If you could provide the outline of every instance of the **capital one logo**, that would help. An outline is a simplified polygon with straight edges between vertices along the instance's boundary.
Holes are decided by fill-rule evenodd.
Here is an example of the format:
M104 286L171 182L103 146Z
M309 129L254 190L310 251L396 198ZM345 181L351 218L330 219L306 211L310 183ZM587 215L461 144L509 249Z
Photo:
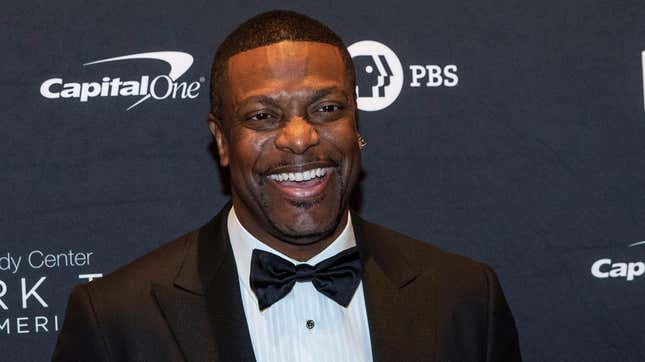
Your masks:
M641 261L616 261L609 258L603 258L595 261L591 267L591 274L598 279L619 278L629 281L633 281L637 277L639 277L645 274L645 262ZM645 246L645 241L641 241L630 244L628 247Z
M156 100L171 99L193 99L198 96L201 83L197 81L189 82L178 82L179 78L186 73L193 63L193 58L189 53L174 51L160 51L127 55L91 61L83 64L83 66L93 66L98 64L134 60L148 60L161 61L167 63L169 67L168 73L155 76L145 74L137 79L123 81L120 77L110 76L103 76L98 80L82 82L66 82L62 77L56 77L45 80L40 87L40 92L43 97L50 99L73 99L83 102L87 102L93 98L100 97L138 97L126 110L130 110L151 98Z
M404 78L402 65L395 53L388 47L381 43L369 40L360 41L349 46L348 50L353 60L356 72L356 83L357 105L360 110L369 111L377 111L385 108L392 104L397 98L402 90Z

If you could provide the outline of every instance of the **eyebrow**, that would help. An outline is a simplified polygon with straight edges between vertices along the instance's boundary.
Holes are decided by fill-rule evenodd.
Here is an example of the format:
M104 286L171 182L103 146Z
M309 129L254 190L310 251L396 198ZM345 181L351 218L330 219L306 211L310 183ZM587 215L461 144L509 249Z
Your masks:
M339 91L346 99L350 99L349 98L346 93L341 89L335 86L331 86L316 90L313 94L308 97L307 103L313 103L323 98L336 91ZM281 106L275 99L268 96L261 95L259 96L252 96L245 99L240 102L240 104L245 104L251 102L257 102L266 105L277 107Z
M243 104L251 102L258 102L267 105L275 106L279 106L278 102L272 98L267 96L252 96L242 101L241 104Z
M347 99L347 96L343 90L335 86L331 86L329 87L323 88L316 91L309 97L309 103L313 103L321 99L334 92L335 91L340 91Z

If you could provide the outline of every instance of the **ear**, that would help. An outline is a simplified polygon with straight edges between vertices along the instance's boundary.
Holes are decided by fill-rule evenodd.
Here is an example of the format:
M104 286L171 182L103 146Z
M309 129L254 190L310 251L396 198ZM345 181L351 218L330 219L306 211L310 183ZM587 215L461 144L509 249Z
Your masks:
M219 162L221 166L225 167L229 165L229 153L228 142L222 123L222 121L209 112L208 121L209 128L215 140L218 150L219 158Z
M356 108L355 108L354 118L354 131L356 136L356 140L360 150L364 147L364 138L362 138L358 125L359 123L359 114ZM355 107L357 106L356 105L355 103Z

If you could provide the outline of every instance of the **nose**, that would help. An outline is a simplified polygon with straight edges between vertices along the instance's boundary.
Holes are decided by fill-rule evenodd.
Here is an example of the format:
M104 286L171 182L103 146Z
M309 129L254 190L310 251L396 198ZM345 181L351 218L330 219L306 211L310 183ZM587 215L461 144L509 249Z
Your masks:
M318 133L312 125L301 117L297 116L294 116L283 126L275 142L277 148L289 152L297 154L302 154L310 148L318 144L320 140Z

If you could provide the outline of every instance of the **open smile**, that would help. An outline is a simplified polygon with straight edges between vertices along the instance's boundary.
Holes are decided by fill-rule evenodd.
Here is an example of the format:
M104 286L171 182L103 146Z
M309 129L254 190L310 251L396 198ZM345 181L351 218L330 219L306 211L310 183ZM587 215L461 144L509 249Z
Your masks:
M319 197L323 192L336 168L332 167L315 167L315 164L308 165L283 167L273 170L267 177L277 189L291 199L310 199Z

